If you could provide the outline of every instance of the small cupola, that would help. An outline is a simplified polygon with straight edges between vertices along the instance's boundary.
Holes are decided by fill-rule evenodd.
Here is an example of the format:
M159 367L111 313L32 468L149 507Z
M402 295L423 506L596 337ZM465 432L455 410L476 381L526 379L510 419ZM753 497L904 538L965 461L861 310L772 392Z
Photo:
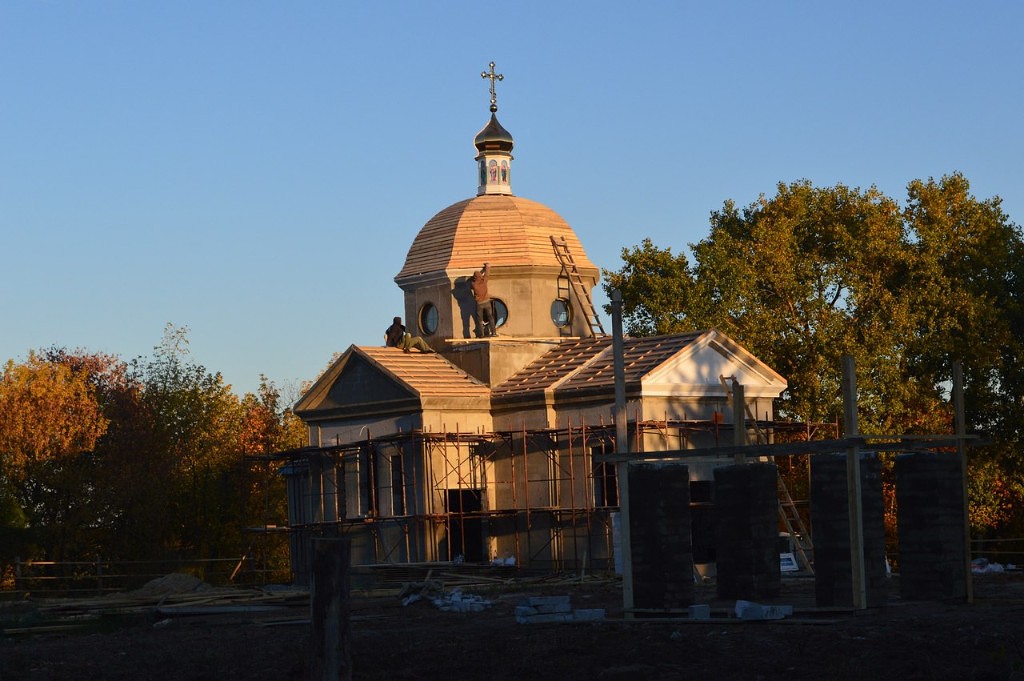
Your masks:
M481 77L490 79L490 120L474 139L474 144L478 152L476 159L478 166L478 196L493 194L502 195L511 195L511 163L513 159L512 152L514 141L511 135L499 122L496 116L497 109L495 83L504 79L503 75L495 73L495 62L490 62L490 70L481 73Z

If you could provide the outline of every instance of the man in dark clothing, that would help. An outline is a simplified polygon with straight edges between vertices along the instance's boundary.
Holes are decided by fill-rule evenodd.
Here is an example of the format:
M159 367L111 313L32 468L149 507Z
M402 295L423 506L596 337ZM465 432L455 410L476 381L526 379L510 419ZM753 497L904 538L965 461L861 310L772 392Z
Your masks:
M475 272L470 281L470 285L477 306L475 317L477 337L496 336L496 321L494 317L493 308L488 289L488 264L484 263L483 268Z
M392 347L401 348L404 352L409 353L413 347L425 353L433 353L434 351L422 338L413 336L406 332L405 326L402 323L401 317L394 317L392 325L386 329L385 336L385 342L388 347Z
M401 321L401 317L393 317L393 324L385 331L385 338L386 346L391 347L401 347L406 332L404 326Z

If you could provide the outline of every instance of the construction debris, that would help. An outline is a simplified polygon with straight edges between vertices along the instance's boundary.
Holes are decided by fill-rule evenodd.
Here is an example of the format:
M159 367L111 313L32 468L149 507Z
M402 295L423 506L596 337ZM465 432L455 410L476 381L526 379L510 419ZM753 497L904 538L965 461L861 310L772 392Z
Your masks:
M492 605L492 602L476 595L462 593L460 588L454 588L447 596L433 600L434 605L441 611L450 612L480 612Z
M446 592L443 583L435 581L404 584L399 596L404 607L419 601L425 600L430 602L441 611L450 612L479 612L490 606L493 602L471 594L463 594L460 587L453 588L450 592Z
M240 621L251 621L263 614L308 605L308 592L297 590L271 592L258 589L216 588L190 575L176 573L153 580L137 590L88 599L43 599L0 605L0 636L29 635L58 632L90 631L101 623L108 628L114 621L135 624L146 618L160 616L159 627L165 626L167 616L213 616L234 618Z
M706 620L711 618L711 612L710 605L706 604L697 604L688 606L688 619L695 620Z
M1006 564L1005 567L1002 563L995 562L983 557L973 559L971 567L973 573L977 574L1000 573L1008 570L1013 571L1018 568L1013 564Z
M605 618L605 610L601 608L574 610L571 605L569 595L562 596L535 596L525 598L515 609L516 623L527 624L566 622L599 621Z
M414 582L404 583L398 595L404 607L421 600L431 600L444 596L444 585L440 581L432 580L428 580L421 582Z
M749 621L774 620L782 619L793 615L793 607L790 605L764 605L744 600L737 600L734 611L737 618Z

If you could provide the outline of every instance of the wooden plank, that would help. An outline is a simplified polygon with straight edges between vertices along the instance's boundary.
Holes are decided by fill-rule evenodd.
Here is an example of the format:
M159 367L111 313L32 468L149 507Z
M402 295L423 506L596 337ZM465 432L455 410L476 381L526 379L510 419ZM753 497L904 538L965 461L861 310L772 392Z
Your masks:
M159 614L166 615L181 616L227 614L250 613L283 611L289 609L282 605L201 605L197 606L189 605L173 606L158 607L154 610Z
M863 534L862 487L859 447L852 444L847 451L847 487L851 561L852 602L855 608L861 610L867 608L866 576ZM846 354L842 359L842 382L844 413L844 435L848 438L855 438L859 435L855 369L853 357Z

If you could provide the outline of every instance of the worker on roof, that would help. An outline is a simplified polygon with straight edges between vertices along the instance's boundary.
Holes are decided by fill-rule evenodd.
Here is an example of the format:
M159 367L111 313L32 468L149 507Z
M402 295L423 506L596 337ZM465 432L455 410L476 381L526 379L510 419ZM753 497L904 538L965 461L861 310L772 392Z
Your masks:
M406 328L402 323L401 317L395 316L392 325L386 329L385 336L385 340L386 346L391 347L401 348L404 352L408 353L414 348L426 353L433 353L434 351L421 337L413 336L406 332Z

